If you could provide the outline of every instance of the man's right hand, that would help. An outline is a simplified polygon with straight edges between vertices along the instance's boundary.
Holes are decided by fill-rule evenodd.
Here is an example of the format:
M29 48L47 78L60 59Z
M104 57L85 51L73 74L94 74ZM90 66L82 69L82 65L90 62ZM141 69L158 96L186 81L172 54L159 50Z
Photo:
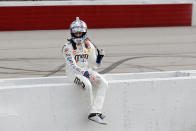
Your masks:
M83 75L84 76L89 79L90 78L89 73L88 71L85 71Z

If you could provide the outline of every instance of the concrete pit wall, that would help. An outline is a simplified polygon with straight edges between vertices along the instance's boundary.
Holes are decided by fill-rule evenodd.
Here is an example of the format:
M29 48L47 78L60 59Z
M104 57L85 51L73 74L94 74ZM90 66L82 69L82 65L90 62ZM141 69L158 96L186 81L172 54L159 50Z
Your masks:
M109 124L106 126L97 124L87 120L87 118L89 107L88 105L89 101L87 92L72 84L67 82L66 77L32 78L10 79L0 79L0 131L11 131L15 130L26 131L45 131L43 130L52 131L79 131L83 130L88 131L112 131L169 131L196 131L196 106L195 102L196 96L196 71L174 71L172 72L161 72L126 74L110 74L104 75L109 82L109 87L103 112L107 115L106 120Z

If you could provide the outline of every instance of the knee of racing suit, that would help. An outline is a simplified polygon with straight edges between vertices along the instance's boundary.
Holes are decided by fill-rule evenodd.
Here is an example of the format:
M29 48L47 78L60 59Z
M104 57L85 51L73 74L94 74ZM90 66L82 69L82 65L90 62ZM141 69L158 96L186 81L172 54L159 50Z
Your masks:
M102 76L98 73L96 72L94 72L95 76L95 80L94 81L97 86L103 88L107 88L108 86L108 81Z
M108 81L103 77L101 77L101 86L105 88L108 88Z

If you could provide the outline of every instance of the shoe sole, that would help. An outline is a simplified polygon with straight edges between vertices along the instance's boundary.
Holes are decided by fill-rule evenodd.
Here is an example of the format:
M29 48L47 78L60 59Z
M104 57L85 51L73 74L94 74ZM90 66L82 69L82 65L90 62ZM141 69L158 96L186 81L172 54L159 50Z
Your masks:
M100 124L107 125L107 123L101 123L92 119L88 119L96 123Z

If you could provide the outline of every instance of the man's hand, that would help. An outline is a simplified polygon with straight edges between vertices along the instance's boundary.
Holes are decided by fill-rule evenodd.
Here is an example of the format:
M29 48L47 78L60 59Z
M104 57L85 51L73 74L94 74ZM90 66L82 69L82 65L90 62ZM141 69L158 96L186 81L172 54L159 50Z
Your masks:
M104 53L103 49L97 49L98 55L97 56L96 63L99 64L101 63L103 56L104 58Z
M89 79L90 78L89 73L88 71L85 71L83 75L84 76Z

